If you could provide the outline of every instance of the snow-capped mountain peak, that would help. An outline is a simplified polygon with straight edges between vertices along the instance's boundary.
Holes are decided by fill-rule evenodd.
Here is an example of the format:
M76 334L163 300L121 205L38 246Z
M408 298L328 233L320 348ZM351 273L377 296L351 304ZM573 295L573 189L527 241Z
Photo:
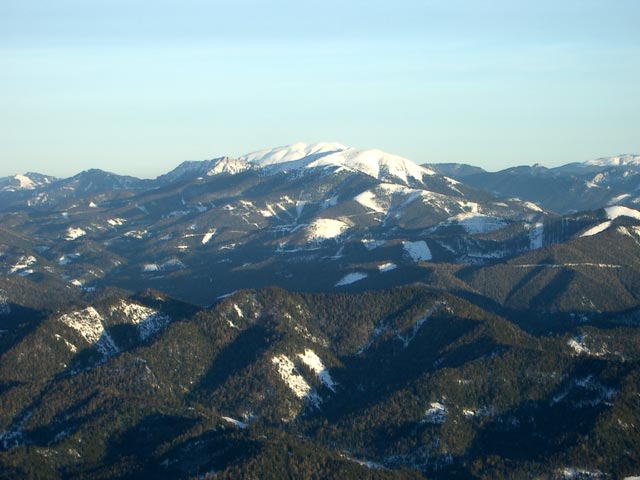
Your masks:
M624 154L611 157L607 157L599 158L594 160L586 161L585 164L592 166L608 166L612 167L629 166L640 166L640 155L628 154Z
M241 159L233 159L228 157L224 157L214 162L208 172L207 171L207 176L210 176L225 173L232 174L236 174L242 172L251 168L251 164Z
M279 170L291 170L303 168L323 168L336 167L364 173L380 180L386 180L395 179L407 184L413 181L421 182L424 175L435 175L432 170L422 167L404 158L375 149L361 150L333 142L325 142L313 144L297 143L292 145L254 152L239 158L260 167L267 167Z
M301 142L290 145L278 147L271 149L266 149L250 153L239 158L261 167L298 161L303 159L316 158L333 153L348 150L350 147L334 142L324 142L312 144L308 144Z
M223 173L236 174L248 169L252 166L242 159L235 159L227 157L214 158L216 159L200 161L184 161L173 170L157 178L160 182L169 183L180 179L184 180L201 176L210 176Z
M34 190L39 187L49 184L55 180L55 178L49 176L31 172L23 174L17 174L10 177L0 178L0 189L5 191Z

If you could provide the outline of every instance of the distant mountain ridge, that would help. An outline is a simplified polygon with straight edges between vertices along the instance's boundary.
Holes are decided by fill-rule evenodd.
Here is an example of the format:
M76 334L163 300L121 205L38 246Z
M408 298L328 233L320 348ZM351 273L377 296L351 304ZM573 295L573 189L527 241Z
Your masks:
M622 204L632 207L640 206L640 155L627 154L586 161L582 163L572 163L552 168L548 168L540 165L511 167L497 172L492 172L462 164L426 164L427 167L476 188L494 193L500 197L514 197L533 202L545 209L562 214L595 209L610 205Z

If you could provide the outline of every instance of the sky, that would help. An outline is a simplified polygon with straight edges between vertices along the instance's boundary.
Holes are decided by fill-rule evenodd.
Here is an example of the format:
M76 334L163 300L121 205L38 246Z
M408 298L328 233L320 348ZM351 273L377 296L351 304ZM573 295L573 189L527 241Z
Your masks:
M1 0L0 5L0 176L31 171L66 177L92 167L151 179L184 161L241 155L249 152L298 142L335 141L358 148L379 148L417 162L461 162L496 170L519 164L539 163L550 166L625 153L640 153L640 3L636 0L442 0L349 1L165 0Z

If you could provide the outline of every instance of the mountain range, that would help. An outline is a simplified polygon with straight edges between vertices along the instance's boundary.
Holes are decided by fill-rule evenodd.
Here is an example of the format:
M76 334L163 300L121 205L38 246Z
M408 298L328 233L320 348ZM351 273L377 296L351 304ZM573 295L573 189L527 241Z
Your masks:
M464 164L419 164L379 150L361 150L329 142L310 145L300 143L229 158L186 162L155 179L140 179L93 169L62 179L32 172L0 179L0 478L296 478L624 478L640 474L640 374L638 353L640 345L640 156L626 155L549 168L537 165L492 172Z

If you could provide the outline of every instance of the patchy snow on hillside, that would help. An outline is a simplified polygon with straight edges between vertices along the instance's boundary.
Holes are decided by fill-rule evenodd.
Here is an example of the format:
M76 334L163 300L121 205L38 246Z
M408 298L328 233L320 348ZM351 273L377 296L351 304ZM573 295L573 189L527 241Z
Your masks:
M113 355L117 353L118 349L108 332L105 331L102 318L98 312L92 307L88 308L61 316L58 320L78 332L82 338L86 340L90 345L95 345L97 349L105 358Z
M604 474L598 470L590 470L582 468L570 467L566 467L557 471L558 477L554 477L560 480L599 480L605 478Z
M320 402L320 399L315 392L313 392L311 387L304 378L298 371L293 362L283 353L272 358L272 362L276 367L279 375L284 382L294 394L297 397L308 401L313 405L317 406Z
M217 230L215 229L211 229L213 230L209 230L203 237L201 241L202 244L205 245L208 243L215 234Z
M414 262L424 261L428 261L432 259L432 255L430 250L425 241L417 241L413 242L407 241L402 241L403 247L405 251Z
M446 220L445 224L457 224L461 226L470 234L487 233L501 229L506 226L506 221L502 218L475 213L467 212L455 215Z
M317 219L307 227L307 239L310 241L321 241L329 239L335 239L341 235L345 231L349 228L348 224L340 220L324 218Z
M522 201L522 205L526 208L533 211L539 212L543 212L543 209L538 206L537 204L527 201Z
M572 348L577 355L584 355L597 357L601 357L609 353L606 347L606 345L602 345L597 351L595 351L588 347L586 343L587 336L585 335L575 337L571 338L567 343L568 346Z
M595 235L604 231L610 227L612 223L611 221L607 221L590 228L581 234L580 237L584 237L591 236Z
M306 349L304 353L299 353L298 356L303 362L306 365L315 373L321 383L334 392L335 392L335 384L328 370L327 370L319 356L311 349Z
M437 424L441 424L445 422L447 418L447 408L442 403L438 402L431 402L430 407L425 413L423 421L426 423Z
M65 339L65 338L58 334L53 335L55 336L56 340L63 341L69 350L73 353L77 353L77 347L73 344Z
M145 229L146 230L132 230L128 231L123 234L125 237L132 238L140 240L148 236L149 232Z
M246 429L248 426L248 424L244 422L226 416L222 416L221 419L228 423L229 423L241 429Z
M10 268L8 272L9 274L20 273L24 273L30 271L27 269L38 261L34 256L28 255L30 256L21 256L15 264ZM31 270L30 274L33 271Z
M359 272L354 272L346 275L335 284L335 287L348 285L359 281L364 279L368 277L367 273Z
M384 245L386 242L385 240L363 239L361 241L363 245L367 250L371 251Z
M378 265L378 268L381 273L388 272L396 269L397 267L398 266L394 263L389 262Z
M613 220L621 216L625 216L640 220L640 211L628 207L622 206L613 206L605 208L606 215L609 220Z
M80 253L72 253L70 254L66 254L61 256L58 260L58 264L62 266L67 265L73 261L74 260L80 257Z
M126 302L122 299L111 311L112 314L121 314L131 323L137 327L139 336L141 340L145 340L169 324L171 320L169 316L163 314L151 308L139 304Z
M121 218L112 218L107 220L107 223L112 226L121 226L125 224L126 222L126 220Z
M65 239L71 241L86 235L86 231L80 228L69 227L66 232Z

